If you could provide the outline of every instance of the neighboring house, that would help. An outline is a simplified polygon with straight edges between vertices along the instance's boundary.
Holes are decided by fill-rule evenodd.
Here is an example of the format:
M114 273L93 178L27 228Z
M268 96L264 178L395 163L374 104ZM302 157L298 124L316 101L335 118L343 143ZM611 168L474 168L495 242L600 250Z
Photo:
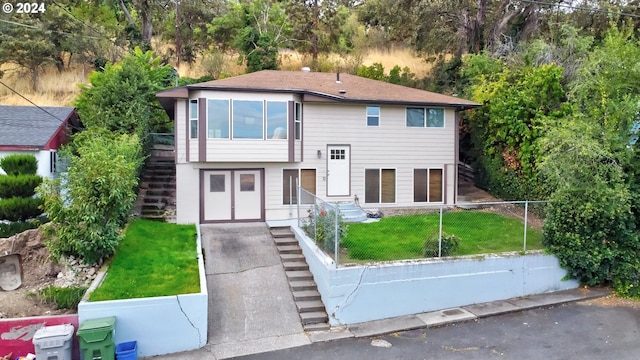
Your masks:
M72 124L78 125L78 117L73 107L48 107L0 105L0 158L13 154L27 154L34 155L38 161L37 174L46 177L52 177L56 175L57 152L60 146L67 141ZM1 168L0 173L4 174Z
M456 203L457 192L458 112L480 105L467 100L345 74L309 72L261 71L254 73L167 90L156 94L169 116L175 119L177 223L206 223L222 221L252 221L286 219L291 216L291 203L295 203L295 182L298 178L303 188L330 202L353 201L356 196L361 206L370 208L419 206L426 204Z

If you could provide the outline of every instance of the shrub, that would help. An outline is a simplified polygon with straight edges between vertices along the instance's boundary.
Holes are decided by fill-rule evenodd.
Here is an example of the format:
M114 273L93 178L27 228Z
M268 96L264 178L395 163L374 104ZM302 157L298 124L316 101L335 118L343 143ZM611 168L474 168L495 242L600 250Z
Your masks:
M13 197L15 198L4 199L0 201L0 219L11 221L22 221L36 217L42 213L41 207L43 203L41 198L27 198Z
M54 286L48 286L38 291L37 296L43 303L55 304L58 309L66 309L77 310L78 305L88 288L82 287L77 287L75 286L63 288Z
M0 223L0 238L7 238L16 234L26 231L26 230L38 228L42 224L43 224L49 221L45 216L41 216L36 219L34 219L27 221L19 221L7 223Z
M32 155L14 154L16 155L10 155L0 159L0 168L2 168L7 175L35 175L37 171L37 159Z
M315 240L316 244L331 254L335 251L336 237L336 210L326 210L321 207L316 205L315 208L309 209L309 220L303 224L303 229L308 236ZM342 216L338 214L338 241L347 236L348 226L343 221Z
M32 197L35 193L35 189L42 181L42 177L35 175L19 175L15 176L11 175L3 176L0 175L0 199L6 199L14 197Z
M90 264L98 263L114 253L120 238L120 233L136 198L135 188L138 183L138 173L143 160L139 138L135 135L115 134L96 129L85 131L76 137L75 143L77 155L71 155L71 164L67 174L60 179L44 181L37 191L44 200L44 207L53 224L49 229L51 237L47 244L50 251L56 259L61 255L73 255Z
M426 238L423 248L423 253L425 257L436 257L443 256L441 257L452 256L456 252L459 247L459 238L452 234L448 234L443 232L442 237L442 242L440 248L439 241L439 233L433 233Z

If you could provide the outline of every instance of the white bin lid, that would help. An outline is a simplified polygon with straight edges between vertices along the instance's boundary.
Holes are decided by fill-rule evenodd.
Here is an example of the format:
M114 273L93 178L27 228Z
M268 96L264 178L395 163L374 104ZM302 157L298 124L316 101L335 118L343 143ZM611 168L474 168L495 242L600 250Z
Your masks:
M52 340L51 338L57 337L61 340L65 341L71 338L74 332L74 327L70 324L62 324L64 325L46 326L38 329L34 335L33 340L34 345L37 342L44 340Z

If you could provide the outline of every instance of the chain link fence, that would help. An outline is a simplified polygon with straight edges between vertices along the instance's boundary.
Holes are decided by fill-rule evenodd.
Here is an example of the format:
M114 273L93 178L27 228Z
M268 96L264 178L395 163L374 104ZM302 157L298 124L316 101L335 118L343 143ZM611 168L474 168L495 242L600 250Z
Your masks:
M542 249L542 227L545 201L537 201L472 203L404 208L381 208L382 219L371 218L363 222L353 223L346 223L337 204L329 203L320 199L303 189L299 189L297 206L299 225L311 239L340 265L387 261L512 252Z

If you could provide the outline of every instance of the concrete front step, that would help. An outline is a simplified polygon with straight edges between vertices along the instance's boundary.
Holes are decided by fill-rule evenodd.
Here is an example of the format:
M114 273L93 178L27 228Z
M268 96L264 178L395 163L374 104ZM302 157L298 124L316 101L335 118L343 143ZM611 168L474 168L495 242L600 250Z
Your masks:
M299 291L293 291L293 296L295 301L305 301L320 300L321 298L320 293L316 290L301 290Z
M274 238L274 240L276 244L276 246L281 246L298 245L298 240L292 237L288 237L286 238Z
M294 237L295 236L293 232L292 233L290 229L271 229L271 233L273 238L275 239L280 238Z
M280 257L283 263L286 262L305 261L307 261L306 260L303 254L298 254L280 254Z
M298 291L312 290L317 291L317 287L316 283L312 280L296 280L294 281L290 281L290 286L293 292Z
M307 301L296 301L296 305L298 308L300 314L304 313L313 312L324 312L325 310L324 304L319 300L309 300Z
M296 271L309 270L309 267L306 261L296 261L292 262L283 262L283 264L285 271Z
M313 280L313 276L311 272L307 270L297 270L295 271L285 271L285 273L289 281L304 281Z
M300 313L301 320L303 325L313 324L324 323L328 322L328 317L326 312L322 311L314 311L316 312L312 312Z
M282 246L277 246L277 249L280 254L301 254L302 252L301 248L297 245L286 245Z
M325 322L315 323L304 324L304 330L308 332L322 331L326 331L330 330L330 325L326 322L327 320L328 322L328 318Z

